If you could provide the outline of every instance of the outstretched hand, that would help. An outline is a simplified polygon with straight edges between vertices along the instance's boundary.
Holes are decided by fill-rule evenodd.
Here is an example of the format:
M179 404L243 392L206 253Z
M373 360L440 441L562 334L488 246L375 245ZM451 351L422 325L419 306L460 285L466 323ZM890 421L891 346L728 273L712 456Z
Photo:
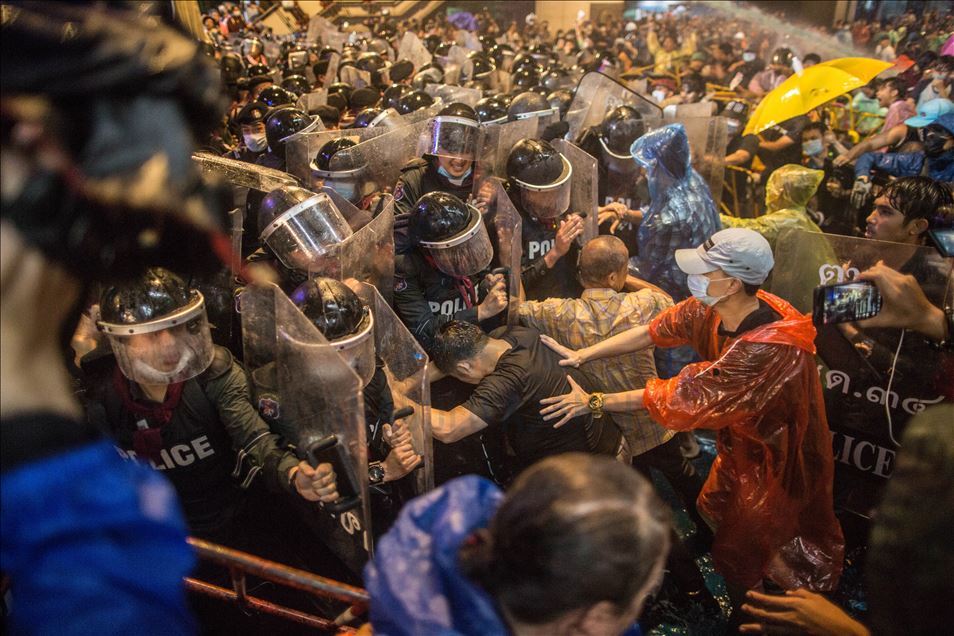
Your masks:
M560 366L569 366L578 368L583 361L581 356L578 351L575 351L564 346L552 338L546 335L541 335L540 338L544 345L551 349L563 358L559 363Z
M559 428L572 419L589 411L589 393L582 389L572 377L568 375L567 379L571 389L569 393L563 395L543 399L540 403L546 405L540 412L546 422L560 418L552 427Z
M755 618L758 622L743 624L740 628L741 633L808 634L823 636L868 636L869 632L865 627L848 616L845 612L822 596L803 589L787 591L784 596L775 596L749 591L741 608L743 612Z

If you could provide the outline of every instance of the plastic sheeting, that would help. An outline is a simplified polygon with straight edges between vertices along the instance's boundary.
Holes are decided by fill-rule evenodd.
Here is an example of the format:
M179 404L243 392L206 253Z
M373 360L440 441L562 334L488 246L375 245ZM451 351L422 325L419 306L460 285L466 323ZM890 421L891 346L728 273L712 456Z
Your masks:
M714 202L701 176L693 170L690 164L689 140L682 124L672 124L647 133L634 142L631 151L636 162L646 170L651 201L637 232L639 251L636 261L638 276L661 287L677 300L687 297L686 276L678 267L673 256L675 249L697 247L722 227Z
M750 588L766 577L786 589L805 587L815 591L829 591L837 585L843 567L844 539L833 509L832 490L834 464L822 393L814 362L814 329L809 318L778 297L759 291L759 297L782 316L780 320L757 327L732 340L718 336L719 314L692 297L660 315L649 325L653 343L666 348L690 344L705 361L688 365L674 378L649 380L644 393L645 406L654 421L674 430L708 429L717 431L717 456L697 503L700 511L717 526L712 551L715 565L729 583Z
M713 200L720 201L724 181L726 148L728 141L726 118L702 116L698 117L684 117L677 113L675 119L667 119L666 124L672 121L683 124L687 134L691 151L693 168L700 174L708 185Z
M836 497L840 506L869 517L891 475L902 432L910 418L934 404L954 398L954 354L933 349L918 333L897 329L864 327L855 323L819 327L817 340L818 372L821 376L829 423L833 432L836 461ZM923 247L790 229L780 235L775 255L776 263L771 286L772 292L785 298L803 312L811 313L813 287L847 281L881 261L887 266L915 278L928 300L940 308L954 296L953 259L941 257L933 247Z
M427 377L428 359L424 351L378 291L371 285L347 279L346 283L351 287L371 310L374 317L374 341L377 355L383 364L394 405L395 412L410 407L414 413L399 420L410 431L414 450L424 461L410 476L416 494L422 494L434 488L433 447L430 418L430 383Z
M786 229L799 229L812 232L822 231L809 216L807 212L807 205L825 176L824 172L789 163L774 171L766 184L766 213L756 218L749 219L720 215L724 227L742 227L754 230L763 235L774 250L779 236Z

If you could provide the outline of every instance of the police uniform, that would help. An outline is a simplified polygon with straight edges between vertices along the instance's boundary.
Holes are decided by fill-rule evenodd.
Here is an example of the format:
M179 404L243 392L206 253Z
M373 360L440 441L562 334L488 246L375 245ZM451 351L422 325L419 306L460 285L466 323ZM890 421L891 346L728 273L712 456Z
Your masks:
M138 386L120 373L112 354L92 353L83 361L84 382L87 388L87 411L90 421L112 435L119 455L128 460L146 460L173 483L192 532L203 537L234 544L238 521L246 502L245 492L260 472L269 491L291 493L293 488L286 475L299 462L291 452L279 446L279 441L252 406L245 372L226 349L216 346L213 362L203 373L182 383L181 394L167 422L156 421L155 416L130 408L130 400L147 407L152 405L141 393ZM159 428L162 449L148 461L137 452L137 431Z
M411 249L412 245L407 237L406 222L409 213L421 196L430 192L439 191L447 192L465 201L471 196L473 187L472 172L459 187L439 174L436 161L425 158L415 158L406 164L402 169L394 190L395 224L395 249L398 254Z
M572 242L566 254L556 261L552 269L548 268L544 257L555 245L555 239L561 220L567 219L568 214L552 220L536 220L522 210L518 199L513 202L522 219L521 237L522 243L522 282L527 300L544 300L551 297L560 298L578 297L582 292L582 286L578 281L577 268L580 247L576 239Z

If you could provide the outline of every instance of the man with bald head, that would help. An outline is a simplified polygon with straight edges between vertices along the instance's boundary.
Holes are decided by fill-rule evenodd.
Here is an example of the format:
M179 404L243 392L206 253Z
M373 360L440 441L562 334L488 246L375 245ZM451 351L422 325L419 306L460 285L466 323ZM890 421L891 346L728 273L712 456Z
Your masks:
M629 254L623 241L613 235L600 235L587 243L579 254L578 277L584 289L580 298L532 301L521 304L519 310L521 324L535 329L564 346L575 350L595 344L633 327L649 324L655 317L673 305L672 298L659 289L628 276ZM696 524L698 542L704 549L711 541L711 531L696 511L695 503L704 481L683 456L673 432L658 425L641 409L627 413L613 413L614 421L623 434L624 444L620 454L649 479L651 468L655 468L669 480ZM607 392L622 391L644 386L648 380L657 377L653 351L645 349L634 353L587 362L579 367L590 377L599 378ZM667 568L673 572L678 589L689 596L708 602L711 598L697 569L681 544L674 544ZM623 289L641 287L638 291L628 292Z

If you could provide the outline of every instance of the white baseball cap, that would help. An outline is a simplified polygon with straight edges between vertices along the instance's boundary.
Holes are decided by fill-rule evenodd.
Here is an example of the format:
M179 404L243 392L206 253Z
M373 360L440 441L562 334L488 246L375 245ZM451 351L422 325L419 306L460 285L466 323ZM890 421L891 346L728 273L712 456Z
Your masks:
M701 245L693 249L679 249L675 251L675 260L680 269L687 274L703 274L721 269L728 275L749 284L760 285L765 281L774 266L774 259L771 247L766 239L756 231L743 228L730 228L715 233Z

